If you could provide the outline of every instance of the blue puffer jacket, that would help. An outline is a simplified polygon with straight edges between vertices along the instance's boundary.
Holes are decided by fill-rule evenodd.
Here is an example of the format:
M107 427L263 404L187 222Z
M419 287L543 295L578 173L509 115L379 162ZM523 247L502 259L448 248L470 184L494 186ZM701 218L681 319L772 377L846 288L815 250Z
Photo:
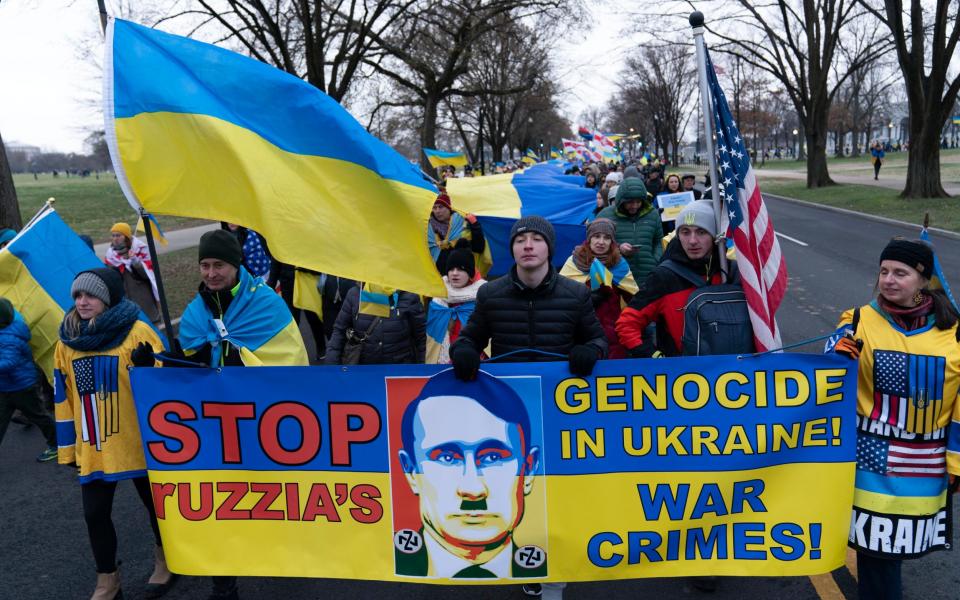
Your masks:
M23 390L31 387L37 383L38 377L38 372L34 364L29 342L31 335L28 328L19 314L15 314L14 319L8 326L0 329L0 392L11 392Z

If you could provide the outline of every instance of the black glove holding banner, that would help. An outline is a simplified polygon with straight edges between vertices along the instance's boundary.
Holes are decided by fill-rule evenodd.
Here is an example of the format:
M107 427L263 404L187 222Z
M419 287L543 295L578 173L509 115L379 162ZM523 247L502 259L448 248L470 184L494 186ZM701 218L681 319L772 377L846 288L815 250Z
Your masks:
M599 357L598 351L593 347L586 345L576 345L570 350L569 357L569 364L571 373L578 376L583 377L587 376L591 374Z
M136 348L131 353L130 359L134 366L139 367L153 367L155 364L154 350L149 342L140 342Z
M473 381L476 377L481 361L480 353L469 344L465 343L455 344L451 351L450 355L456 377L463 381Z

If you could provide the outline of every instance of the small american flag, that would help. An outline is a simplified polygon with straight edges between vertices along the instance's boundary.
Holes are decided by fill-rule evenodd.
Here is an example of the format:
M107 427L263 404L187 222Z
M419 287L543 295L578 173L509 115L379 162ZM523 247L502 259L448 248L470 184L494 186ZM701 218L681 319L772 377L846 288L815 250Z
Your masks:
M118 364L118 356L91 356L73 360L73 367L80 404L82 440L100 450L103 442L111 435L119 432Z
M946 361L944 357L909 354L897 351L875 350L874 355L874 406L869 417L900 428L920 429L931 430L942 407L944 378L946 374Z
M944 442L914 442L891 440L861 434L857 439L857 466L862 470L894 477L942 477L946 474L945 447Z
M741 135L732 117L725 97L719 85L708 51L706 57L706 69L713 106L716 136L719 179L717 185L725 211L724 220L728 220L727 235L733 239L738 259L738 266L753 328L757 352L778 349L782 345L775 315L787 288L787 273L785 261L782 255Z

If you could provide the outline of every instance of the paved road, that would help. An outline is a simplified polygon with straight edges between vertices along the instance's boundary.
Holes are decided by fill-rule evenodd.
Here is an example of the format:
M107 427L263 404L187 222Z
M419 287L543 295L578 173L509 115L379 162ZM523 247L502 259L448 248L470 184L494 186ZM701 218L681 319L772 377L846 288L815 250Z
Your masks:
M94 571L81 513L79 489L69 468L33 463L33 456L43 447L39 433L13 424L0 448L0 561L4 574L0 600L86 599L93 589ZM790 288L779 315L786 344L832 331L841 310L871 299L877 258L886 241L894 235L916 236L916 230L769 198L769 209L778 231L807 245L780 239L790 269ZM682 580L642 580L569 585L567 600L661 598L736 600L751 598L805 600L855 598L855 581L849 568L816 578L733 578L725 580L719 592L708 597L689 590ZM242 581L241 588L245 599L292 598L435 600L452 597L484 599L522 598L517 586L458 588L329 580L251 578ZM152 565L152 544L144 512L129 484L120 486L114 512L120 543L121 568L126 598L139 598ZM960 571L955 554L943 552L905 564L904 575L908 599L955 600L960 596ZM948 261L950 280L960 283L960 240L934 237L939 251ZM206 598L209 583L204 579L185 578L169 598L191 600ZM822 344L818 342L806 346L815 352Z
M167 231L165 236L169 244L165 246L157 244L159 254L164 254L182 249L196 246L201 235L208 231L220 228L219 223L210 223L210 224L175 230ZM94 252L101 258L105 255L106 251L109 246L109 242L94 245ZM138 236L142 241L146 242L145 236Z

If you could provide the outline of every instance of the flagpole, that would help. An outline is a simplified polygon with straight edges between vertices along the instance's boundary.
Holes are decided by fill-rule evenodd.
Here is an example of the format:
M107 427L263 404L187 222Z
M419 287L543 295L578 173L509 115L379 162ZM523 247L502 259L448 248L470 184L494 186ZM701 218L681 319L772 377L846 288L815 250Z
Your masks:
M703 124L704 128L705 149L709 162L709 170L711 182L711 193L716 220L718 236L716 241L721 268L724 272L728 272L726 252L726 232L722 230L723 205L720 198L717 180L716 146L713 141L713 117L714 113L706 69L706 46L703 38L704 30L704 15L698 10L689 15L689 22L693 30L696 52L697 67L700 91Z

